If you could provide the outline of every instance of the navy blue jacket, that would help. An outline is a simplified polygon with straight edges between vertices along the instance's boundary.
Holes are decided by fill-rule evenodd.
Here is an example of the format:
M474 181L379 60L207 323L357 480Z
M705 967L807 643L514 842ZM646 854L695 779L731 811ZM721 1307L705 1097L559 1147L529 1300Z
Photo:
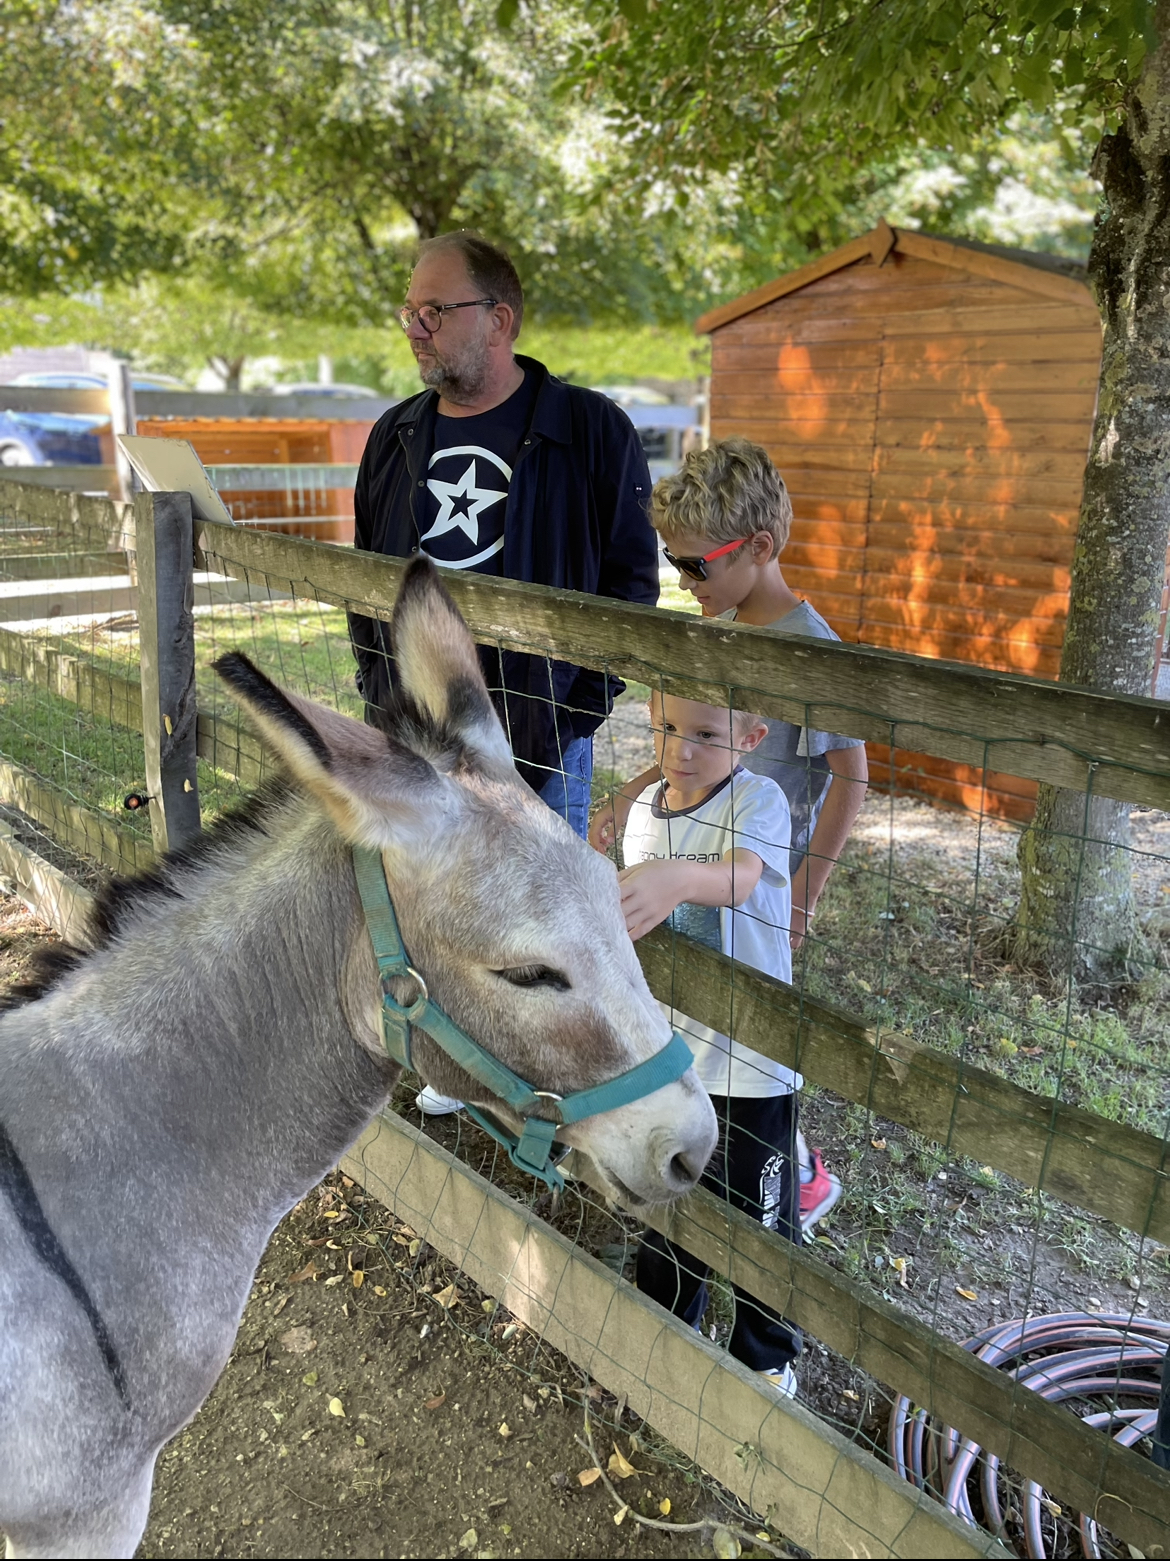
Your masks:
M530 425L515 466L507 497L501 574L508 578L653 605L658 597L657 542L647 517L651 478L638 436L626 414L603 395L558 381L536 360L517 356L517 361L538 383ZM561 748L574 737L591 735L604 720L622 683L597 672L536 655L480 647L481 664L522 773L537 788L558 767ZM386 412L370 433L355 488L355 548L405 558L419 550L419 506L434 438L437 392L427 391ZM358 686L368 705L385 707L394 682L387 624L351 613L350 630L358 665Z

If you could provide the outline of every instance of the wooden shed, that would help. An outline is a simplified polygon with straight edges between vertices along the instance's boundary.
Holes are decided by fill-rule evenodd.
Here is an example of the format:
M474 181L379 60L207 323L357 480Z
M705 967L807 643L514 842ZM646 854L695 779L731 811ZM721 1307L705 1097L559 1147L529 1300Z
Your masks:
M220 492L235 520L321 541L353 542L353 471L359 463L373 423L367 420L324 420L253 418L193 418L139 418L137 433L189 440L203 463L221 477ZM236 468L240 487L231 487L231 468Z
M812 600L843 639L1045 677L1056 677L1068 608L1071 562L1100 365L1101 323L1081 265L1056 257L895 230L882 220L871 233L698 319L695 330L712 334L711 436L739 433L766 446L791 490L795 520L783 567L791 587ZM899 753L899 782L952 802L1028 817L1035 786L979 773ZM874 752L879 777L884 755Z

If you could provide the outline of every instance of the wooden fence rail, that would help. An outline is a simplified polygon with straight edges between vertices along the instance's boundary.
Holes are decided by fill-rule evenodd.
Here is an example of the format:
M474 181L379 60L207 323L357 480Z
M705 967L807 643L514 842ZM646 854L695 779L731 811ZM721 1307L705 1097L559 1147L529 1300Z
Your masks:
M780 635L767 630L451 570L444 579L476 638L594 667L708 702L740 704L764 714L1010 774L1170 809L1170 706L1150 699L1103 695L1072 687L866 647ZM406 562L294 538L203 522L199 544L221 572L240 579L270 578L302 595L389 618Z

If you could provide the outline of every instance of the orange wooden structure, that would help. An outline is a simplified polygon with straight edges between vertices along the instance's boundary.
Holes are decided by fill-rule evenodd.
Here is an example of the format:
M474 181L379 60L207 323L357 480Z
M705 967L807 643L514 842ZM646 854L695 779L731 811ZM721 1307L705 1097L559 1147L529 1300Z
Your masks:
M795 520L783 563L787 582L816 605L843 639L1045 677L1056 677L1067 612L1071 562L1100 364L1101 322L1081 266L1063 259L892 230L883 220L870 234L697 320L695 329L712 335L711 430L713 437L739 433L766 446L790 486ZM1033 784L898 752L897 784L948 801L1016 817L1031 816ZM889 779L888 752L872 751L875 779Z
M188 439L205 465L255 465L298 466L360 462L372 424L368 421L326 421L262 418L233 420L205 418L177 419L139 419L136 432L144 435ZM325 487L315 482L302 488L296 485L277 490L222 490L221 495L235 519L243 521L274 520L278 523L268 528L321 541L353 542L353 493L346 487Z

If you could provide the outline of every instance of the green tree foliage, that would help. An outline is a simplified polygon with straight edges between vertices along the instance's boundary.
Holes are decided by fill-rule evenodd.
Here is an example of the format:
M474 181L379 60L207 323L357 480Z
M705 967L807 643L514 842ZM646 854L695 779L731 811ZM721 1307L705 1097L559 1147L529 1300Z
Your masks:
M185 272L278 316L326 319L340 325L384 322L400 301L417 239L454 226L476 226L513 249L536 314L569 320L682 318L706 289L724 215L718 192L685 217L670 203L630 199L610 168L624 154L609 114L558 93L566 64L589 32L578 7L568 4L526 14L504 35L488 0L222 0L211 6L200 0L18 0L0 51L0 288L34 294Z

